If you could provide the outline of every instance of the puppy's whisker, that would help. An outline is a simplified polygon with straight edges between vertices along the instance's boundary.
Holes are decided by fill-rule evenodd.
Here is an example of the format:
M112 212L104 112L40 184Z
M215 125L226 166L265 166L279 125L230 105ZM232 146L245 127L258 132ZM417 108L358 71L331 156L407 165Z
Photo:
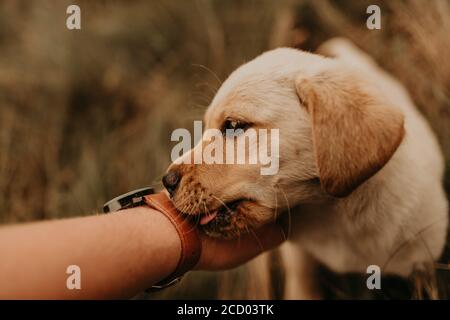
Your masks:
M197 208L199 208L200 202L200 200L198 200L192 209L192 214L195 214L195 217L196 217L195 226L197 227L200 223L201 218L200 214L196 214L195 213L196 213ZM203 190L200 196L200 199L202 199L203 194Z
M274 220L275 222L278 217L278 193L277 189L273 186L271 186L274 192L275 202Z
M209 216L211 215L211 214L204 201L203 203L205 211L205 214Z
M195 223L195 227L199 226L201 218L200 215L195 215L196 218L194 219L196 220Z
M252 235L257 242L259 247L260 247L262 253L264 250L264 248L260 240L254 230L247 228L248 232Z
M192 104L193 107L199 107L199 106L203 107L203 109L207 107L209 104L211 100L211 97L207 97L203 92L201 93L194 95L196 96L192 95L192 98L196 100L196 103Z
M192 64L192 66L197 67L198 67L205 70L211 74L217 81L220 87L222 84L222 82L216 73L214 72L209 68L201 64Z
M231 209L227 206L225 202L219 198L213 195L212 196L212 197L219 201L228 211L231 211Z
M185 212L186 206L187 208L188 200L183 200L182 202L178 204L179 210L183 212Z
M190 209L190 214L197 216L201 216L197 213L198 202L196 202Z
M186 198L184 199L179 203L177 205L178 210L182 212L186 212L184 210L188 202L188 199Z
M203 87L205 87L209 89L212 95L212 97L208 98L208 100L212 100L210 99L217 93L217 89L219 88L214 88L212 85L207 82L201 82L196 85L200 90ZM203 93L203 91L200 92Z
M200 206L201 199L203 199L204 190L203 192L202 190L200 196L197 200L196 206L194 207L194 211L195 210L199 209L199 204Z
M200 219L200 215L194 215L195 222L192 228L187 231L187 232L191 232L193 230L198 227ZM192 210L192 204L189 208L189 210ZM191 215L192 217L192 213L191 211Z
M189 208L189 212L191 215L195 215L197 217L201 216L197 214L196 215L196 211L197 203L193 203L195 204L191 204Z
M192 215L192 212L193 204L191 203L187 206L186 211L187 213L191 215Z
M291 218L291 212L289 202L286 194L282 188L278 186L279 190L281 191L283 195L287 206L288 218L288 223L287 238L289 238L291 234L291 227L292 223Z
M177 207L180 208L179 210L185 213L189 213L187 214L191 213L187 211L187 209L192 201L189 196L184 198L183 198L181 202L179 203Z

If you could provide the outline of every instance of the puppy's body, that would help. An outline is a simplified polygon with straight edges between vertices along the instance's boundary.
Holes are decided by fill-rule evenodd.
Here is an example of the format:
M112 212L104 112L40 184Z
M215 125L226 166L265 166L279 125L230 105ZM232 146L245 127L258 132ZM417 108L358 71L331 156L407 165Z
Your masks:
M172 165L168 171L176 171L182 178L172 196L174 203L180 210L190 214L203 214L215 210L226 202L239 200L234 210L241 219L239 223L254 227L270 222L282 212L290 212L290 241L281 248L286 271L285 298L314 297L314 283L311 279L315 262L322 263L335 272L366 272L368 265L379 265L383 274L409 275L414 268L438 258L444 246L448 221L447 201L442 185L444 165L437 141L423 117L419 114L402 85L377 67L369 57L344 40L333 40L322 46L322 52L335 57L333 59L292 49L281 48L265 53L234 71L218 91L205 116L206 128L222 128L226 119L238 119L257 128L280 128L280 169L276 175L260 177L258 167L246 165L223 166L217 165ZM182 210L185 203L193 203L195 210ZM182 157L191 157L199 150L198 146ZM204 140L200 144L205 145L213 142Z
M401 144L388 163L377 173L348 196L342 199L336 199L327 204L299 205L297 213L292 214L295 242L328 267L337 272L365 272L367 267L372 264L381 266L382 272L408 276L415 265L435 259L441 254L448 226L447 201L442 185L444 166L443 159L436 140L428 125L416 109L404 88L395 80L377 67L363 54L343 40L335 40L326 44L323 49L349 67L354 68L363 73L366 80L379 87L385 98L401 109L405 117L405 135Z

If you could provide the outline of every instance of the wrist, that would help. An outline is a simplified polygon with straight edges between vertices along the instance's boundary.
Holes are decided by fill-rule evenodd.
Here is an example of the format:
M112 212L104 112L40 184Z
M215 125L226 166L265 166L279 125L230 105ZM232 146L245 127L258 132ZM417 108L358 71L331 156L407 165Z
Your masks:
M150 257L155 259L153 266L151 261L147 261L150 265L148 270L157 269L157 279L151 283L158 283L151 288L156 289L160 289L175 283L188 271L193 269L199 260L202 249L202 244L196 226L191 217L182 214L176 209L171 201L165 193L161 192L157 194L153 194L153 188L146 187L126 193L107 202L103 208L105 213L112 212L133 208L134 213L140 211L145 215L159 221L153 221L147 225L151 238L148 247L154 249ZM143 229L141 225L136 229ZM149 210L154 213L149 215ZM177 239L175 242L169 240ZM156 282L161 279L162 281Z
M129 219L133 219L135 226L134 231L130 236L142 239L142 267L150 273L151 277L147 280L152 284L161 280L169 276L175 270L180 259L182 247L180 238L175 228L166 215L157 210L145 206L141 206L130 209L124 210L116 215L127 215Z
M151 208L155 209L163 214L170 222L178 235L180 246L181 248L178 262L174 271L168 276L154 286L156 289L165 287L178 282L185 273L193 269L199 261L202 249L202 243L197 229L195 224L189 217L182 214L176 209L168 197L163 193L156 194L148 195L144 197L145 203Z

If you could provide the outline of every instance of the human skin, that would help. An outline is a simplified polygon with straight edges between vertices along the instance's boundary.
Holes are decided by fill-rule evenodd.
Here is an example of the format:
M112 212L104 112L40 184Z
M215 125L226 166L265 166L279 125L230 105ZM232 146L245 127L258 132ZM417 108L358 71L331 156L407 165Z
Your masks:
M138 207L111 214L40 222L0 227L0 299L111 299L130 298L168 276L174 271L180 257L181 243L175 228L165 215L147 207ZM200 233L203 249L195 270L221 270L235 267L249 260L264 251L273 248L282 243L285 237L282 228L277 225L269 225L234 240L219 240L210 238ZM76 265L80 267L81 289L68 289L66 283L71 274L65 273L69 265Z

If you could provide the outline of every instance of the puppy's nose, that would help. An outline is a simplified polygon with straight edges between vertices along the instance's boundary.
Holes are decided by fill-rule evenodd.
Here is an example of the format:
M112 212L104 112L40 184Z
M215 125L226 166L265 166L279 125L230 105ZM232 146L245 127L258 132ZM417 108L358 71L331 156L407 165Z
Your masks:
M176 188L179 183L180 179L180 175L175 171L171 171L167 173L162 179L163 184L171 196L173 196L173 194Z

